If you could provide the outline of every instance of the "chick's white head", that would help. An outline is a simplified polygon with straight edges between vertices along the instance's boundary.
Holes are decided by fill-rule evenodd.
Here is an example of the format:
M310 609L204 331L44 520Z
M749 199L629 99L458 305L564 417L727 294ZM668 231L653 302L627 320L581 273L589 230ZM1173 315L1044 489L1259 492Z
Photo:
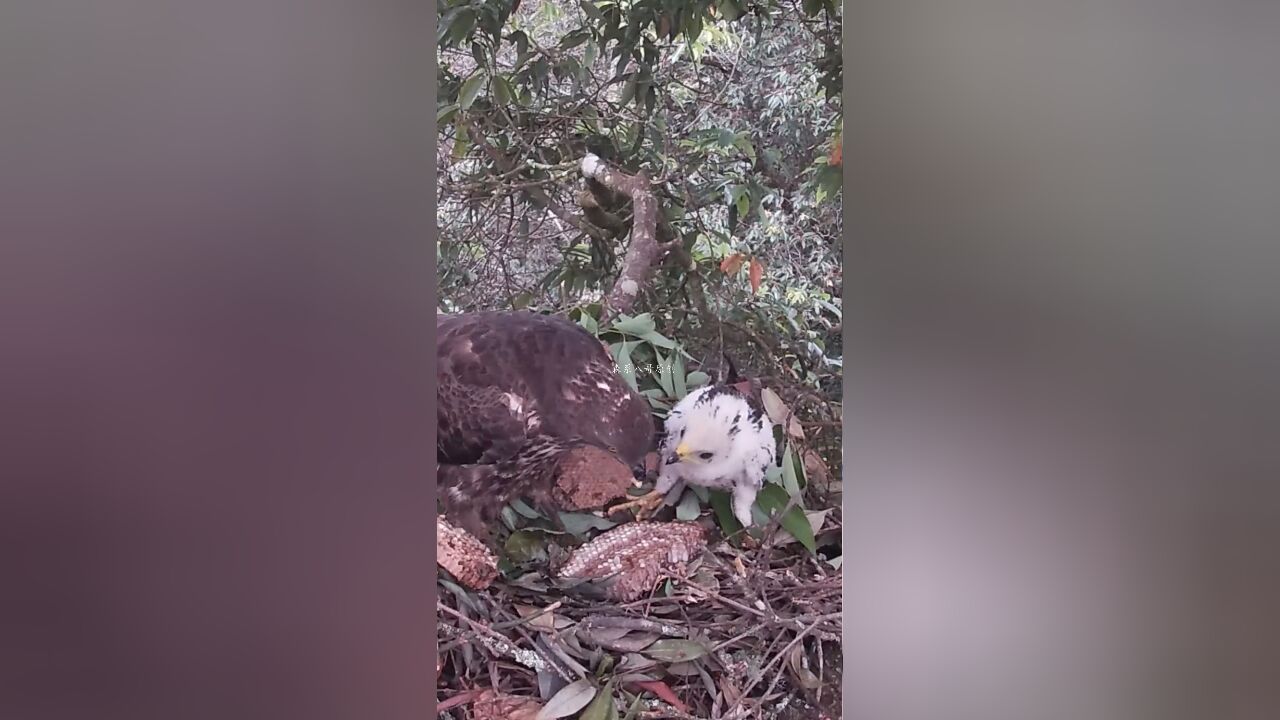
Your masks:
M685 397L668 415L664 463L679 466L679 474L695 483L716 487L727 487L743 476L763 474L763 463L772 462L774 442L771 425L761 411L733 389L717 386L699 389Z

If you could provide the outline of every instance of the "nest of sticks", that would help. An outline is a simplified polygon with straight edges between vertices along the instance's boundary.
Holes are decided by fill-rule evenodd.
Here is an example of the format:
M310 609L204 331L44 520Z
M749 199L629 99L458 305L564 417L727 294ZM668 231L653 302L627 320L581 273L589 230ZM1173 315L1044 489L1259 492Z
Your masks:
M662 569L643 576L652 586L638 596L628 588L622 601L616 589L558 575L554 567L532 564L509 568L481 589L474 589L442 572L437 613L440 660L437 683L440 717L455 720L495 720L499 717L531 720L548 705L546 716L598 720L694 720L826 720L840 717L841 570L796 543L780 544L777 526L772 524L750 548L718 538L706 545L699 534L680 527L678 549ZM839 535L839 511L835 510L828 531ZM596 554L608 551L608 540L596 537ZM571 556L561 567L576 566ZM619 548L636 543L614 542Z

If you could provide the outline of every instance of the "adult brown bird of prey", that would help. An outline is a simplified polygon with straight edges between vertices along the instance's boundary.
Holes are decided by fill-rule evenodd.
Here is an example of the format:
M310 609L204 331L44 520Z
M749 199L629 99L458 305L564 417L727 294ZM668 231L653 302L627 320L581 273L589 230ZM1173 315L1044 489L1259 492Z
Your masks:
M565 319L520 310L437 315L438 401L438 474L443 511L453 523L484 539L489 528L506 502L523 494L544 505L565 456L584 448L618 460L617 467L627 471L641 464L653 441L654 425L648 401L625 382L602 343L584 329Z

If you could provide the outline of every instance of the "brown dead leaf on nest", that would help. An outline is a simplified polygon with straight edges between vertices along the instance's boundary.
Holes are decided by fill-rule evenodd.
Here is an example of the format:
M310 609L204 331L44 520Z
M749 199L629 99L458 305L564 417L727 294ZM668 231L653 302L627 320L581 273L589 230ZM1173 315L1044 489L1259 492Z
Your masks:
M611 501L625 497L629 488L633 485L634 477L630 469L614 455L600 448L586 447L572 450L560 464L558 481L551 491L554 500L563 510L576 511L601 508Z
M533 698L516 696L498 693L491 690L485 690L477 698L470 708L471 720L534 720L541 707L541 703Z
M762 388L761 393L761 399L768 416L774 424L783 426L787 435L798 440L803 440L805 436L802 426L792 410L781 398L776 392L768 388Z
M563 578L601 580L607 596L620 601L629 601L643 596L662 578L683 572L684 566L706 547L705 529L695 523L681 522L635 522L622 525L601 535L575 550L558 574Z
M487 588L497 574L497 561L492 552L481 542L473 536L449 523L445 516L438 516L437 521L437 564L446 570L464 586L475 590Z
M831 484L830 473L825 463L819 454L813 450L806 450L803 456L803 465L806 479L809 484L826 490Z

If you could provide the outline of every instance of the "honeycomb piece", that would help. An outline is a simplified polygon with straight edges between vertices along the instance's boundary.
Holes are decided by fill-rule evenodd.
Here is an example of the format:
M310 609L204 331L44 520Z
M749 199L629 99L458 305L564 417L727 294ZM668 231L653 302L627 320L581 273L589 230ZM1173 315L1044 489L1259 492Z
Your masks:
M565 510L576 511L601 508L609 502L627 496L627 491L634 483L633 471L614 455L600 448L589 446L573 449L560 461L557 481L552 490L552 498L559 507Z
M497 693L491 690L484 690L471 706L470 713L472 720L534 720L541 707L541 703L532 698Z
M650 590L659 579L681 572L686 563L706 547L705 530L697 523L677 522L635 522L622 525L603 534L575 550L558 573L561 578L601 580L606 595L614 600L625 601L637 599Z
M477 590L486 588L497 575L497 561L492 552L480 541L468 533L450 524L444 516L437 516L437 564L452 574L464 586Z

